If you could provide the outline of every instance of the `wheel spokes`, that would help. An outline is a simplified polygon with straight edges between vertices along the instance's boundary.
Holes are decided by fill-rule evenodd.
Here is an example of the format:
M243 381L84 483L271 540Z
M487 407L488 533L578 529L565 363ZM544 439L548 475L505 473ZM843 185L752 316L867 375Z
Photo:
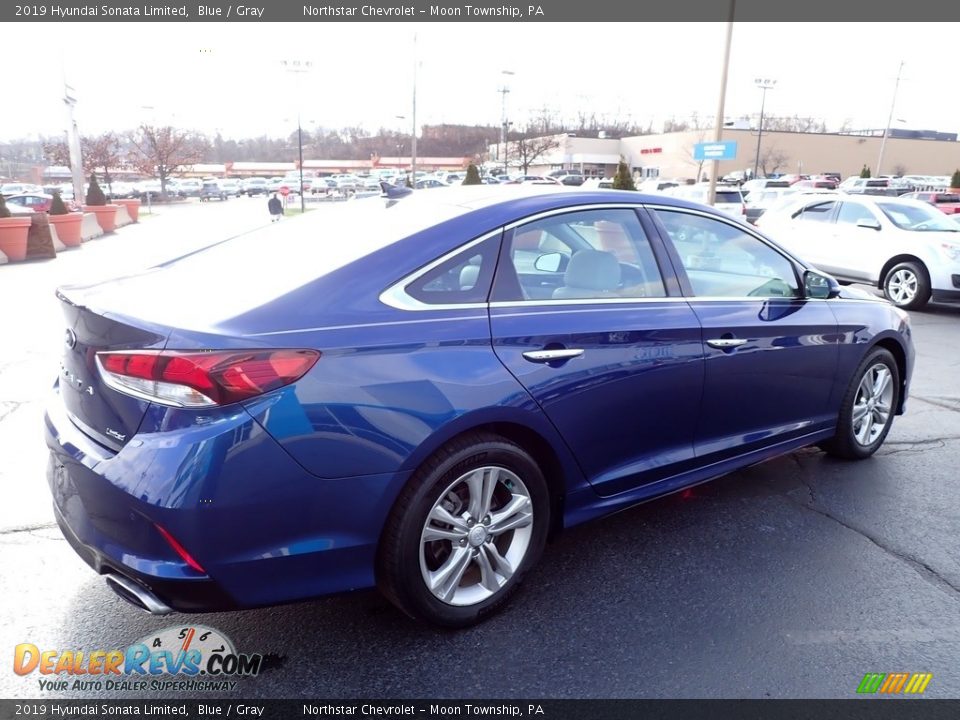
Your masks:
M500 535L510 530L526 526L532 523L531 503L529 497L515 494L510 502L501 510L491 515L491 522L487 527L489 533L495 536Z
M469 500L468 513L475 521L479 522L488 515L490 510L493 494L500 479L500 469L495 467L488 467L476 470L467 477L465 481L468 487L470 496Z
M438 570L431 574L430 588L441 600L448 601L453 597L472 559L472 553L468 548L456 547L450 556Z

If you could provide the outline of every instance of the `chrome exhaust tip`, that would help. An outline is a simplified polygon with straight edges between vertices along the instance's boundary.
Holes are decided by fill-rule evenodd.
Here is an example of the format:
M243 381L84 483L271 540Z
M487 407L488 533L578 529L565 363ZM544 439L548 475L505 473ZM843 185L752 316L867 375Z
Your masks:
M166 615L172 613L173 609L169 607L147 589L127 578L116 574L106 574L105 579L107 586L123 599L138 608L153 615Z

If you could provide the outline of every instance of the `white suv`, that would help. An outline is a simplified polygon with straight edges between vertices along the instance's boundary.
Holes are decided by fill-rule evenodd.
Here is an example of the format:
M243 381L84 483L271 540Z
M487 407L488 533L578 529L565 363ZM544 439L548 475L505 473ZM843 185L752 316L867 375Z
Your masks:
M840 195L836 196L804 196L781 207L769 210L758 219L757 225L785 248L842 281L865 283L881 288L888 300L898 307L911 310L921 308L930 301L960 301L960 226L946 215L924 202L879 196Z

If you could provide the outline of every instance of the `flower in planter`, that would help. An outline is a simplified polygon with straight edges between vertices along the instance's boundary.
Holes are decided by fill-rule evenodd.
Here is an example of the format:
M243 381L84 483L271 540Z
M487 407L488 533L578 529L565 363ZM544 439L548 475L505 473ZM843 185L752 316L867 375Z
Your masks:
M51 215L64 215L69 214L70 211L64 202L59 191L54 191L53 198L48 214Z
M86 204L90 206L103 206L107 205L107 200L106 196L103 192L98 183L95 174L92 173L86 197Z

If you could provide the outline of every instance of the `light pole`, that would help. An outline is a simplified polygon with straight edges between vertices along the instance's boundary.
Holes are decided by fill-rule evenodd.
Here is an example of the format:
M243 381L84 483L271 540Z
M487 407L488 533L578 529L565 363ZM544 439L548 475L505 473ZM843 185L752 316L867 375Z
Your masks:
M400 115L396 115L395 118L400 121L399 126L400 130L398 135L396 164L399 171L402 168L401 163L401 156L403 145L403 126L407 116Z
M297 83L297 116L298 150L299 186L298 190L301 202L301 213L305 213L305 199L303 177L303 149L300 100L301 96L299 79ZM312 61L292 60L282 60L281 64L286 71L293 73L298 79L305 73L310 71L312 65Z
M762 135L766 92L775 87L777 80L768 78L756 78L755 81L756 86L761 89L762 93L761 109L758 130L758 135L755 164L753 174L753 178L757 177L759 167Z
M506 83L506 78L498 91L501 95L501 114L500 145L497 146L503 145L503 164L504 174L507 174L508 164L507 137L507 129L508 125L506 115L506 97L510 90ZM501 74L505 76L512 76L516 74L510 70L502 70Z
M899 67L892 99L887 123L881 144L876 171L874 174L876 178L880 176L886 143L893 117L898 90L904 64L901 60Z
M735 13L735 6L736 0L729 0L729 17L726 27L724 53L721 76L720 88L713 140L716 145L722 141L722 135L724 123L724 113L726 89L728 77L729 62ZM711 173L707 196L707 204L712 206L715 202L717 177L719 170L719 160L713 159L711 163Z
M77 99L73 96L73 88L68 85L64 78L64 95L63 99L67 110L67 137L72 179L74 190L74 202L79 203L84 203L84 180L80 139L74 112L74 107Z

